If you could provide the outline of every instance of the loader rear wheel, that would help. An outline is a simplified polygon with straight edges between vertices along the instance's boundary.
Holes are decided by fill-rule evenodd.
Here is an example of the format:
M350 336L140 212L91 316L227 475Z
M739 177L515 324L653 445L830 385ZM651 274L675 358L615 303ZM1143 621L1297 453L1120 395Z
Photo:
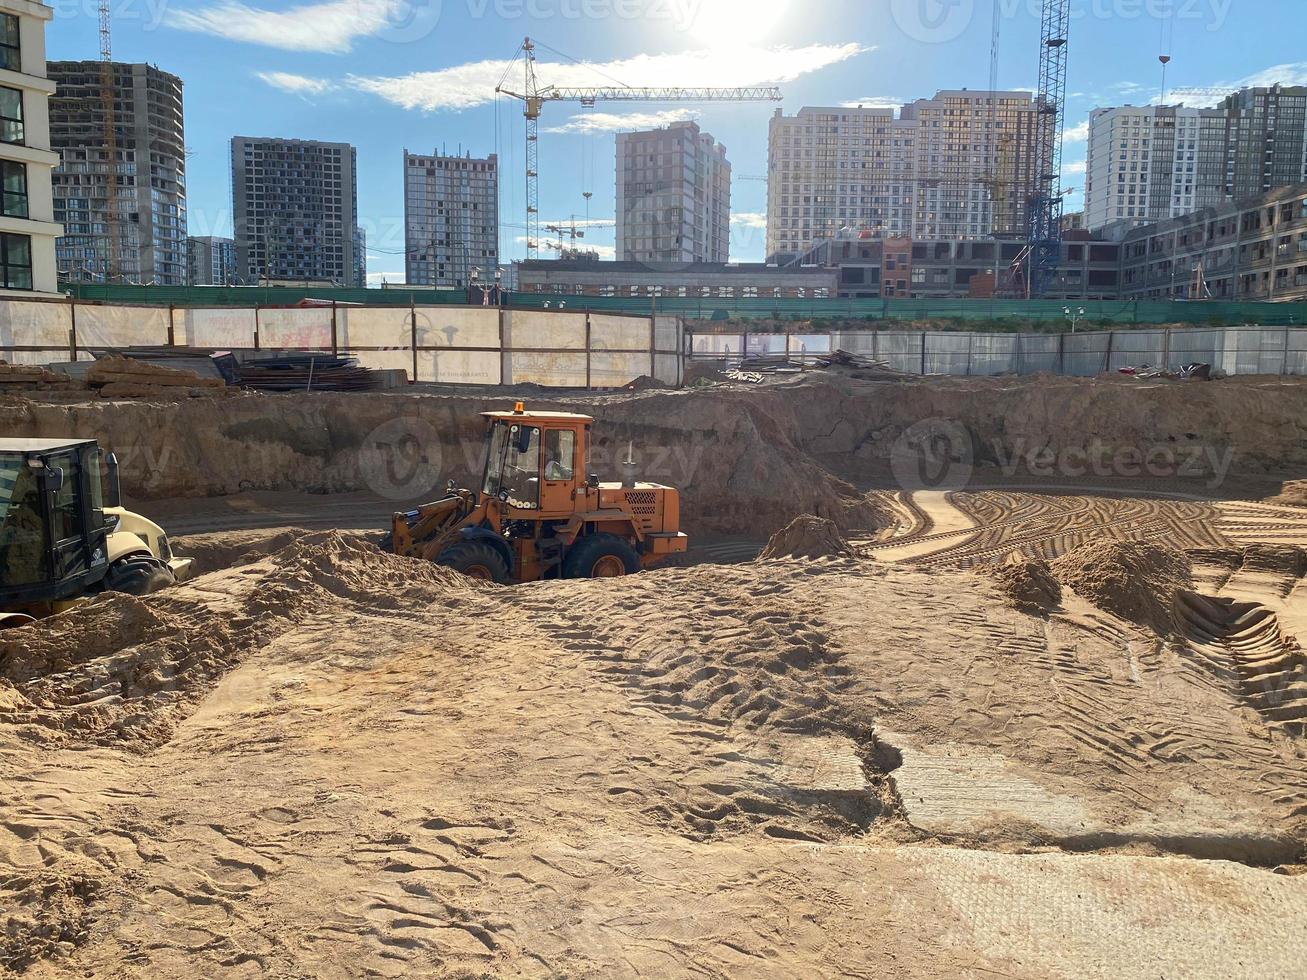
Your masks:
M635 550L623 539L610 534L598 534L581 539L568 553L563 564L564 578L575 579L619 577L637 573L640 569L639 557Z
M176 580L172 571L165 562L153 557L141 555L134 555L120 560L111 567L105 581L105 591L123 593L139 597L156 593L175 584Z
M503 584L509 580L509 570L503 556L494 546L474 541L469 541L456 544L442 552L437 560L437 564L453 569L475 579Z

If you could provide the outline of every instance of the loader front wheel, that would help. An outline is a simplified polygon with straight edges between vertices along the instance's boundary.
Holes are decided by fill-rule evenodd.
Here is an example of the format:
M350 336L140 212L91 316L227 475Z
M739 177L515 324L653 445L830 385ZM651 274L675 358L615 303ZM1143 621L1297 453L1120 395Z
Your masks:
M453 569L475 579L503 584L507 583L509 576L509 569L501 553L492 545L471 541L456 544L442 552L437 560L437 564Z
M597 534L581 539L568 553L564 561L563 572L565 578L574 579L620 577L637 573L640 569L639 557L635 550L623 539L610 534Z
M110 569L105 581L105 590L112 592L123 593L140 597L158 592L175 584L176 580L172 571L166 563L153 557L142 555L133 555L116 562Z

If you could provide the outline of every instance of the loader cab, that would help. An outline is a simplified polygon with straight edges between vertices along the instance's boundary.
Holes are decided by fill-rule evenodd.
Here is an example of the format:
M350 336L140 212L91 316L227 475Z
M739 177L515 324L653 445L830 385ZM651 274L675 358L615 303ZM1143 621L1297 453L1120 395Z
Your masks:
M117 462L93 441L59 442L46 440L0 439L0 611L27 605L58 602L82 594L105 577L108 567L107 538L114 522L104 514L106 506L117 505Z
M584 494L592 417L567 413L525 412L520 405L513 413L485 413L489 422L485 465L480 492L499 503L513 519L536 520L567 516L575 511L579 486Z

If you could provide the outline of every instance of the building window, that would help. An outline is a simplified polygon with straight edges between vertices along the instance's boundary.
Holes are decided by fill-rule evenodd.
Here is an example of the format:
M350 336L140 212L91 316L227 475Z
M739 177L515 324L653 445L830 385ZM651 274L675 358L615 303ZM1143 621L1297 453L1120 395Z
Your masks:
M24 143L23 106L23 95L20 90L0 86L0 140L6 143L19 144Z
M0 161L0 215L23 218L29 218L26 165L20 162L8 161Z
M33 286L31 250L31 240L28 236L12 234L0 234L0 273L3 277L0 288L31 290Z
M0 15L0 68L17 72L21 71L20 23L17 15L5 13Z
M22 48L18 36L18 17L11 13L2 13L0 17L0 68L4 68L11 72L22 72Z

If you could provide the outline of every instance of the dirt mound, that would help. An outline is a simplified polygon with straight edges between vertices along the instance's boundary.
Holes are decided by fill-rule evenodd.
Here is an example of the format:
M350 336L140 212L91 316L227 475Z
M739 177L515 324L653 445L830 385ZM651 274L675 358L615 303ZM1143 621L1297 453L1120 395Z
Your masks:
M1284 483L1278 496L1271 498L1271 502L1296 506L1307 507L1307 480L1297 480Z
M1004 595L1012 606L1020 611L1036 615L1045 614L1057 608L1061 604L1062 588L1053 575L1048 563L1041 559L1026 557L1018 554L1011 557L1006 563L989 569Z
M1101 608L1138 624L1149 626L1161 633L1168 634L1174 630L1174 604L1178 594L1193 588L1191 561L1185 553L1153 544L1140 542L1108 542L1074 549L1051 563L1050 568L1055 580Z
M758 561L770 561L791 558L813 559L827 557L856 558L856 554L833 521L811 515L804 515L797 518L784 528L773 535L759 556Z
M273 556L249 566L205 576L195 582L143 599L116 594L99 597L62 615L5 634L0 643L0 721L16 724L33 740L44 742L89 741L100 744L146 748L166 740L177 720L240 660L309 616L348 605L384 610L420 608L488 588L443 567L384 554L370 544L331 531L306 534Z
M194 560L197 576L225 569L252 564L272 556L296 542L322 533L299 527L280 527L275 528L223 531L172 537L172 546L175 553ZM356 540L362 543L375 536L342 531L338 533L347 540Z

